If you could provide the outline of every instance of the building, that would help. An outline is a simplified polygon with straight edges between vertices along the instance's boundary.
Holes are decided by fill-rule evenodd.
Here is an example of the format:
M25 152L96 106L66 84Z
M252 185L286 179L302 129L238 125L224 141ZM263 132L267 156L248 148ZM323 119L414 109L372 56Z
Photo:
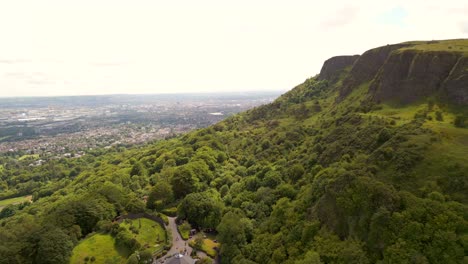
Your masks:
M166 261L163 263L168 264L194 264L196 261L189 256L187 255L180 254L176 254L170 258Z

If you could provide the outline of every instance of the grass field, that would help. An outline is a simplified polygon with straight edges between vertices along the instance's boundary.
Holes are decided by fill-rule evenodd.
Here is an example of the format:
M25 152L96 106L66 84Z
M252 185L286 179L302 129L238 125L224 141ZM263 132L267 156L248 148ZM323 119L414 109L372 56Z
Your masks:
M105 234L96 234L87 238L82 241L74 248L72 256L70 260L70 264L90 263L91 261L85 262L85 257L95 257L95 261L93 263L106 263L118 264L126 262L125 258L120 255L114 246L114 239L111 235Z
M215 257L216 255L216 251L213 249L216 247L220 248L219 247L219 243L214 242L212 239L206 238L208 239L204 239L203 242L202 251L204 251L208 255L212 257Z
M18 197L2 200L0 200L0 210L9 205L15 204L19 204L27 201L31 201L32 200L32 196L30 195L26 196Z
M115 240L110 234L95 234L83 240L74 248L70 263L73 264L90 263L96 263L115 264L126 263L125 253L121 251L121 253L115 246ZM157 251L163 248L165 242L166 234L164 229L158 223L146 218L138 218L140 219L127 220L131 222L124 221L119 225L128 229L133 226L138 230L138 234L134 234L134 236L143 247L152 249L152 250ZM96 259L94 262L89 261L85 262L87 256L90 260L92 256Z
M433 51L455 51L464 53L468 53L468 40L466 39L453 39L455 40L433 41L411 42L408 43L412 43L417 44L413 46L400 49L401 51L406 50L410 50Z
M216 239L214 235L207 234L203 240L201 251L205 252L207 255L213 258L216 256L216 252L214 248L219 248L220 246L220 244L213 241ZM189 244L193 247L195 243L195 240L191 240Z
M0 164L0 171L1 173L4 169L4 166Z
M156 251L163 247L166 239L166 233L164 229L160 225L160 224L149 219L145 218L141 218L137 219L131 220L131 225L125 221L121 223L121 226L126 227L128 230L132 224L138 230L138 234L134 234L134 236L140 244L144 247L153 249Z

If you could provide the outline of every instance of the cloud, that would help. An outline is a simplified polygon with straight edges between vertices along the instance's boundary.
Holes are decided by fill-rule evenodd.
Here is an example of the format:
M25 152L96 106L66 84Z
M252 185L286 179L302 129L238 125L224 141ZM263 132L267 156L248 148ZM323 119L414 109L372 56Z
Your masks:
M351 6L346 6L348 7L341 8L332 13L329 14L328 18L323 21L322 21L321 25L324 27L330 28L343 26L351 23L357 16L359 10L357 7Z

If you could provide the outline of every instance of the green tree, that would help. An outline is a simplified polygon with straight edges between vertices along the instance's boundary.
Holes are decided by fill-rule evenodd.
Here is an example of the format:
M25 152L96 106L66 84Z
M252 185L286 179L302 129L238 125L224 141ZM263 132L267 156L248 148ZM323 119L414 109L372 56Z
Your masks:
M193 192L197 192L199 187L199 180L194 174L192 170L187 167L187 164L176 168L173 174L171 181L172 188L175 198L179 199L184 197L188 194Z
M141 162L138 161L133 164L133 165L130 172L130 176L146 176L147 173L145 167L143 166Z
M214 228L220 223L223 207L222 203L218 193L212 190L209 190L201 193L192 193L187 195L181 202L178 208L178 215L183 219L188 219L189 222L195 226L203 228Z
M57 228L53 228L43 232L44 233L40 234L39 241L37 247L37 254L35 259L35 263L42 264L60 264L69 263L69 259L73 248L73 244L69 236L62 231L62 230Z
M146 203L147 208L152 209L156 209L161 210L175 199L174 198L172 187L167 181L162 180L157 182L155 186L152 189L148 197L147 204Z

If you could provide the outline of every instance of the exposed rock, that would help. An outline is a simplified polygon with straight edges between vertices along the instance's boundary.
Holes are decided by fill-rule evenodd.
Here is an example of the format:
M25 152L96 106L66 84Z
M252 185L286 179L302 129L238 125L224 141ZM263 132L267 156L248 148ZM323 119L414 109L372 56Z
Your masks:
M423 52L412 50L407 50L400 52L395 52L390 55L370 87L370 92L375 99L379 101L396 101L400 103L410 103L429 96L439 96L451 98L457 98L459 97L443 93L441 89L444 82L448 77L460 58L461 54L446 52ZM449 84L448 90L453 91ZM453 76L456 80L458 76Z
M455 51L437 51L410 49L400 49L414 45L407 43L381 47L367 51L361 56L343 56L331 58L325 62L319 78L334 81L340 76L341 71L351 63L351 57L355 60L351 69L343 81L338 100L342 100L361 84L369 82L369 96L377 101L391 101L404 104L413 102L433 96L458 105L468 105L468 55Z
M390 53L393 51L409 45L403 44L399 44L395 45L389 45L373 49L366 51L363 55L358 58L346 79L343 82L343 86L340 92L340 97L341 99L348 95L353 89L357 87L361 84L368 81L372 80L376 75L387 59Z
M353 65L359 57L359 55L355 55L353 56L339 56L333 57L325 61L320 72L319 79L319 80L323 80L325 79L330 81L331 82L336 82L340 76L340 75L344 69L348 67Z
M453 102L460 105L468 105L468 57L464 56L459 58L457 62L452 69L448 77L447 77L442 85L442 90L447 96L449 101Z

